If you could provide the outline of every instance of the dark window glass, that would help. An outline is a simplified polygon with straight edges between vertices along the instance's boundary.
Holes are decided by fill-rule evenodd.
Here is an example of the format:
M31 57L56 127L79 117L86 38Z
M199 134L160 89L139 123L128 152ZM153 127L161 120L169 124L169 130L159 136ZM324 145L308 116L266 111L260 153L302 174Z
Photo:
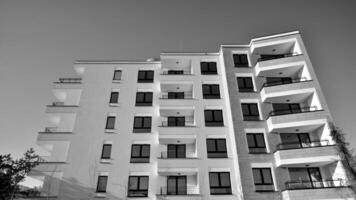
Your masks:
M248 67L249 65L248 61L247 54L233 54L233 59L235 68L236 67Z
M247 135L247 139L249 151L251 153L266 153L266 147L264 138L264 134L262 133L248 133Z
M131 157L130 162L133 163L148 163L150 159L150 145L148 144L133 144L131 147Z
M297 103L274 103L272 104L273 110L272 115L282 115L287 114L300 113L301 111L300 105Z
M128 197L147 197L148 195L148 191L149 177L147 176L131 176L129 177L128 190Z
M110 103L118 103L119 93L120 92L111 92L110 101Z
M273 185L273 181L272 177L271 170L270 168L254 168L252 169L253 173L254 181L255 185Z
M122 72L121 70L116 70L115 69L114 74L113 80L121 80Z
M106 191L108 176L100 176L99 175L97 184L97 188L96 192L106 192Z
M230 173L228 172L210 172L209 175L210 193L214 195L232 194L231 186L230 177Z
M151 123L152 117L135 117L134 120L134 127L133 131L136 133L145 132L150 132L151 130Z
M168 124L166 125L171 126L185 126L185 117L168 117Z
M220 98L220 94L219 85L217 84L203 84L202 86L203 94L203 98L206 99L218 99Z
M104 144L103 147L102 151L102 155L101 158L104 159L110 159L111 155L111 151L112 145L110 144Z
M167 147L167 158L186 158L186 145L184 144L168 144Z
M168 99L184 99L185 95L184 96L184 92L168 92Z
M291 83L293 82L291 77L266 77L266 85L269 86L278 85Z
M138 82L141 83L149 83L153 82L154 78L154 71L152 70L147 70L143 71L139 71L138 74Z
M116 117L114 116L108 116L107 118L106 129L114 129L115 127L115 123Z
M252 77L237 77L237 81L239 90L239 92L252 92L254 91Z
M206 110L204 111L205 121L205 125L208 126L224 126L222 112L222 110Z
M217 66L216 62L203 62L199 63L201 64L201 74L207 75L208 74L217 74Z
M243 116L245 121L256 121L260 120L259 116L258 107L257 103L243 103L241 104Z
M184 74L184 70L168 70L168 74L171 75L177 74L176 75L180 74Z
M185 176L168 176L167 179L167 195L186 195L187 193L187 177Z
M226 143L226 139L207 139L207 150L208 158L227 158L227 152Z
M137 92L136 95L136 106L152 106L153 94L152 92Z

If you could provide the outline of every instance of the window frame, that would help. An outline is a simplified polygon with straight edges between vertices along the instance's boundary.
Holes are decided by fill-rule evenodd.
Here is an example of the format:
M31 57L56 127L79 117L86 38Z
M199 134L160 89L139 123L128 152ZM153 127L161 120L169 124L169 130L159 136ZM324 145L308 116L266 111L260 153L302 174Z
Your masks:
M117 104L119 100L119 92L117 91L112 91L110 95L110 99L109 103L113 104ZM114 98L115 96L113 95L117 95L116 98ZM117 101L112 101L115 100Z
M248 68L250 64L249 63L248 54L246 53L233 53L233 59L234 67L239 68ZM246 56L246 63L243 63L242 61L242 57L245 56Z
M116 121L116 116L107 116L106 124L105 129L110 130L114 130L115 129ZM109 123L111 119L113 120L113 124L111 128L111 125L109 128L110 123Z
M239 92L255 92L254 84L253 79L251 76L237 76L236 79L238 87ZM246 79L249 79L251 82L251 87L246 87L247 83L246 85ZM242 80L243 84L244 85L239 84L239 80Z
M106 175L99 175L97 180L97 184L96 193L106 193L108 178L108 176ZM105 182L104 185L105 185L104 189L100 187L99 189L99 187L102 180L103 177Z
M217 67L217 62L213 62L204 61L200 62L200 66L201 74L204 75L216 75L218 74ZM204 64L208 65L206 66L206 70L203 70ZM215 63L214 64L214 65L211 64ZM215 71L214 69L215 66Z
M202 87L203 99L220 99L221 97L220 89L220 85L218 84L202 84ZM206 88L208 89L208 93L204 93L205 89ZM214 90L215 89L217 88L218 95L217 92L215 95Z
M208 138L206 139L207 151L207 157L210 158L228 158L227 149L227 147L226 138ZM215 151L209 151L209 142L207 141L214 141L214 145ZM219 141L223 141L223 142L225 146L225 150L219 150L218 140Z
M114 70L113 81L121 81L122 79L122 70ZM120 73L120 75L119 79L115 79L118 77L116 77L116 73Z
M224 122L223 111L221 108L220 110L214 109L206 109L205 111L204 109L204 114L205 126L212 127L210 126L214 127L215 125L215 127L224 126ZM212 120L207 121L207 115L206 113L208 112L212 112ZM214 118L218 118L215 115L216 112L220 112L221 114L221 120L219 120L219 121Z
M261 167L256 168L252 168L253 179L254 181L254 185L274 185L274 182L272 173L272 169L268 167ZM271 183L265 183L264 177L265 178L263 175L263 170L267 170L269 171L269 175L271 179ZM261 178L261 183L256 183L255 179L254 178L254 170L259 170L260 180Z
M250 102L252 103L241 103L241 109L244 122L245 121L259 121L261 120L259 107L258 103ZM251 106L253 106L251 105L256 106L257 110L257 115L253 114L251 114L251 109L252 111ZM244 111L243 107L244 105L248 106L248 112L250 113L247 113L247 114L242 111Z
M111 159L112 145L113 144L103 144L102 150L101 159ZM105 147L110 147L109 150L109 154L108 152L109 155L104 156L104 151L105 153L104 149L105 151Z
M127 196L130 197L148 197L149 183L149 176L129 176L128 181L128 185L127 190L128 188ZM136 187L138 189L130 189L130 184L131 178L137 178L137 182ZM141 181L142 178L147 178L147 189L140 189ZM132 194L132 192L136 193L137 192L142 195L137 196L137 194Z
M259 154L259 153L263 154L267 153L267 147L265 135L264 133L246 133L247 142L248 150L249 148L249 153L255 154ZM257 136L259 136L263 138L263 146L258 145L257 138ZM254 145L252 145L249 143L250 139L249 141L249 136L252 136L254 143ZM252 149L260 149L264 151L262 151L254 152L250 150Z
M138 75L137 82L140 83L153 83L154 81L154 70L140 70L138 71ZM149 78L149 73L152 73L152 79ZM141 77L140 73L144 73L143 78Z
M149 147L152 145L148 144L132 144L131 146L130 163L149 163L150 161L151 148ZM139 148L139 156L133 156L134 146L138 146ZM148 155L146 156L142 154L146 151L148 151ZM143 147L148 147L148 149L144 149Z
M215 172L209 172L209 184L210 194L213 195L230 195L232 194L231 179L230 172L217 172L213 171ZM223 174L227 174L229 179L229 186L222 186L221 175ZM218 186L212 186L211 183L212 183L211 178L210 180L212 174L217 174L218 176ZM228 191L226 192L213 192L212 189L222 189Z
M136 116L134 117L133 132L136 133L140 133L151 132L152 126L152 116ZM141 119L142 121L141 120L141 125L140 127L136 127L136 119ZM145 124L145 120L149 120L148 119L150 120L150 125L149 127L145 127L144 124Z
M153 100L153 92L136 92L136 97L135 106L152 106ZM138 97L139 95L143 95L143 101L138 101L139 98ZM148 96L151 95L151 99L149 99L146 101L147 96Z

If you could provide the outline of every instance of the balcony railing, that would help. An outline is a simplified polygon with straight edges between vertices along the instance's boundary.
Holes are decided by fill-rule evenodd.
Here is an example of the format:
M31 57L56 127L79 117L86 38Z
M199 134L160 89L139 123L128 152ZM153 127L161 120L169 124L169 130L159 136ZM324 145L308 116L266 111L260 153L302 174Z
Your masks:
M83 78L59 78L59 82L54 82L57 83L61 83L66 84L68 83L73 84L71 83L77 84L81 83L82 79Z
M57 132L58 127L45 127L45 131L43 132L48 132L49 133L53 132Z
M318 109L318 107L314 106L310 106L312 107L303 107L299 109L293 109L277 110L272 111L269 113L269 117L272 116L286 115L291 114L304 113L311 112L322 111L322 109Z
M165 93L161 93L161 97L159 98L164 99L192 99L193 97L193 93L191 92L181 92L181 93L179 92L174 95L174 94L167 92Z
M314 140L316 141L302 142L298 142L282 143L277 145L277 150L283 150L294 149L311 148L327 146L332 146L334 145L330 144L328 140Z
M158 158L163 159L197 159L197 157L193 154L195 153L185 151L181 151L177 150L179 151L162 151L160 157Z
M172 69L173 70L168 70L162 71L161 75L192 75L192 74L191 70L186 70Z
M170 186L166 187L168 186L161 187L160 190L159 194L156 195L199 195L199 188L196 186L186 186L188 185L182 186L177 186L175 185L171 187Z
M303 77L296 79L292 79L289 81L279 81L267 82L263 84L262 88L267 87L282 85L297 83L304 82L312 81L305 77Z
M295 52L290 52L292 53L278 54L269 54L271 55L262 54L263 56L259 58L258 58L257 62L259 62L271 60L283 58L297 56L302 55L301 53Z
M337 179L339 180L330 180L312 181L294 181L286 182L285 185L285 190L291 190L310 189L316 189L329 188L333 188L348 187L348 185L347 181L342 179Z
M185 121L174 123L170 123L167 121L162 121L160 126L163 127L195 127L194 121L185 120Z

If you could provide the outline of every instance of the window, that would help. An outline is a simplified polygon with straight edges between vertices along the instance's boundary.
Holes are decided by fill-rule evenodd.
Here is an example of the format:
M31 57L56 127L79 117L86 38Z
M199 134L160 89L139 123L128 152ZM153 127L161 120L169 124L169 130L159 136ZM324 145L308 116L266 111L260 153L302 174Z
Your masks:
M133 163L148 163L150 159L150 145L148 144L133 144L131 147L131 157L130 162Z
M128 191L128 197L147 197L148 195L149 176L129 176Z
M97 192L100 193L98 192L102 193L106 192L106 191L108 176L98 176L98 179L96 192Z
M273 178L272 179L271 169L269 168L254 168L252 169L254 182L256 190L257 191L274 191Z
M168 124L166 125L171 126L175 126L173 127L180 126L185 126L185 117L168 117Z
M108 116L107 119L106 125L106 129L114 129L115 127L115 123L116 117L114 116Z
M293 114L294 113L301 113L302 111L299 104L297 103L272 103L273 111L271 114L272 116L275 115Z
M236 67L249 67L248 58L247 59L247 54L233 54L233 59L235 68Z
M226 139L207 139L207 150L208 158L227 158L227 152L226 143Z
M245 121L259 121L260 119L259 114L258 107L257 103L243 103L241 104L242 108L243 117Z
M138 82L141 83L152 83L154 79L154 71L152 70L146 70L142 71L142 70L138 72Z
M116 70L115 69L114 74L113 80L121 80L122 72L121 70Z
M136 106L152 106L153 92L137 92L136 95Z
M168 92L168 99L184 99L185 95L184 92Z
M266 77L266 84L264 85L268 86L279 85L284 84L288 84L293 82L292 78L290 77Z
M101 158L104 159L110 159L111 155L111 153L112 145L110 144L104 144L103 146Z
M167 147L167 158L186 158L186 145L184 144L168 144Z
M237 77L237 81L239 90L239 92L253 92L254 90L253 84L252 77Z
M228 194L232 194L230 179L230 173L228 172L210 172L209 175L210 193L210 194L215 195L221 195Z
M119 93L120 92L111 92L110 101L110 103L118 103Z
M133 132L135 133L146 132L150 132L151 130L151 123L152 117L135 117L134 120L134 127Z
M184 70L168 70L168 74L171 75L173 75L184 74Z
M216 62L202 62L200 63L201 67L201 74L206 75L213 74L217 74L217 66Z
M202 86L203 94L203 98L206 99L218 99L220 98L220 94L219 85L217 84L203 84Z
M222 112L222 110L206 110L204 111L205 119L205 126L224 126Z
M185 176L168 176L167 179L167 195L186 195L187 193L187 177Z
M262 133L248 133L247 135L247 139L249 151L251 153L265 153L267 152L264 138L264 134Z

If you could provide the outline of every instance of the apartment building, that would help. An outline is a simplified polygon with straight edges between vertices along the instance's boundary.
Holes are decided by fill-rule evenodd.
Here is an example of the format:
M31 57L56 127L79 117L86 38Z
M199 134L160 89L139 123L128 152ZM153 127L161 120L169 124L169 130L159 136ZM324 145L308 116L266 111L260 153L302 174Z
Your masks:
M299 32L292 32L253 39L248 45L222 45L218 53L161 53L159 60L150 59L146 61L121 61L79 60L74 63L77 78L62 78L54 84L53 94L56 100L46 108L47 125L38 136L37 143L47 152L41 158L41 164L30 174L42 182L41 196L53 199L186 199L190 200L203 199L213 200L268 199L296 200L303 199L356 199L350 188L347 174L330 133L329 123L332 119Z

